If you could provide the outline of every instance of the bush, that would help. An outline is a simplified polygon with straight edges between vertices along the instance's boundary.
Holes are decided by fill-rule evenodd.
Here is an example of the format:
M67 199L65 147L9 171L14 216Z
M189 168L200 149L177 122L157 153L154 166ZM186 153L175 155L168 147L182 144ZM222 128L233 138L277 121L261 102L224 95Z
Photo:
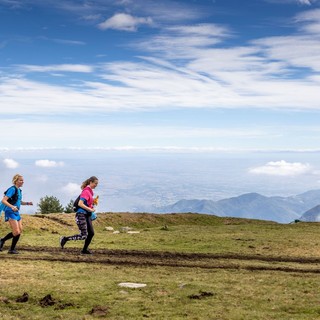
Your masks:
M40 198L38 205L41 214L58 213L60 213L64 211L64 209L60 202L56 197L52 196L45 196L44 198Z

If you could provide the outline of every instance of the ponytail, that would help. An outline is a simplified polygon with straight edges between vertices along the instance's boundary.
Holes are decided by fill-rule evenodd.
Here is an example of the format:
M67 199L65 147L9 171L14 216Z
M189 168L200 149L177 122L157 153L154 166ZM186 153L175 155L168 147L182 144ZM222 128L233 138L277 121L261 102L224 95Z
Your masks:
M91 183L89 182L93 182L97 180L98 180L98 178L94 176L91 176L91 177L82 182L81 188L82 190L87 186Z

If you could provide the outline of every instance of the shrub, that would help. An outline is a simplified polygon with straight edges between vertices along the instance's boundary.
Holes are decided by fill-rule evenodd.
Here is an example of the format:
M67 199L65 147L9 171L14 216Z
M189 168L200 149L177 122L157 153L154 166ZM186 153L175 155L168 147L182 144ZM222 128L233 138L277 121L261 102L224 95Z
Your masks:
M73 208L74 200L71 199L69 203L67 205L64 210L65 213L72 213L74 212Z
M38 205L41 214L58 213L60 213L64 211L64 209L60 202L56 197L52 196L45 196L44 198L40 198Z

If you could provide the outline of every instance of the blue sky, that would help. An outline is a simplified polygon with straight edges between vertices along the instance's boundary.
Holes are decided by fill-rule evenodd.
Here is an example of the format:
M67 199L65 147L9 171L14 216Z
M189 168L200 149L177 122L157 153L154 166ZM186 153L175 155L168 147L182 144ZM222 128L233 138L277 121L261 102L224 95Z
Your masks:
M98 0L86 1L64 0L0 0L0 112L2 131L0 150L27 150L47 148L125 150L204 153L227 152L319 152L320 129L319 125L320 97L320 0L204 0L198 1ZM308 163L275 158L251 172L272 174L274 168L281 173L311 172ZM45 162L39 166L60 166L58 158L55 163ZM15 166L13 158L5 161L6 167Z

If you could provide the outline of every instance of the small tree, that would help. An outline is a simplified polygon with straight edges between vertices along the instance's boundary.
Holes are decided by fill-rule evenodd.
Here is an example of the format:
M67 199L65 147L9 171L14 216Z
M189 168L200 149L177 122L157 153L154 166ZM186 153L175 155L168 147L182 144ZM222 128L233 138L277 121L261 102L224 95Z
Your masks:
M67 205L64 210L65 213L72 213L74 212L73 208L74 200L71 199L69 203Z
M40 198L38 205L41 214L58 213L60 213L64 211L64 209L60 202L56 197L52 196L45 196L44 198Z

